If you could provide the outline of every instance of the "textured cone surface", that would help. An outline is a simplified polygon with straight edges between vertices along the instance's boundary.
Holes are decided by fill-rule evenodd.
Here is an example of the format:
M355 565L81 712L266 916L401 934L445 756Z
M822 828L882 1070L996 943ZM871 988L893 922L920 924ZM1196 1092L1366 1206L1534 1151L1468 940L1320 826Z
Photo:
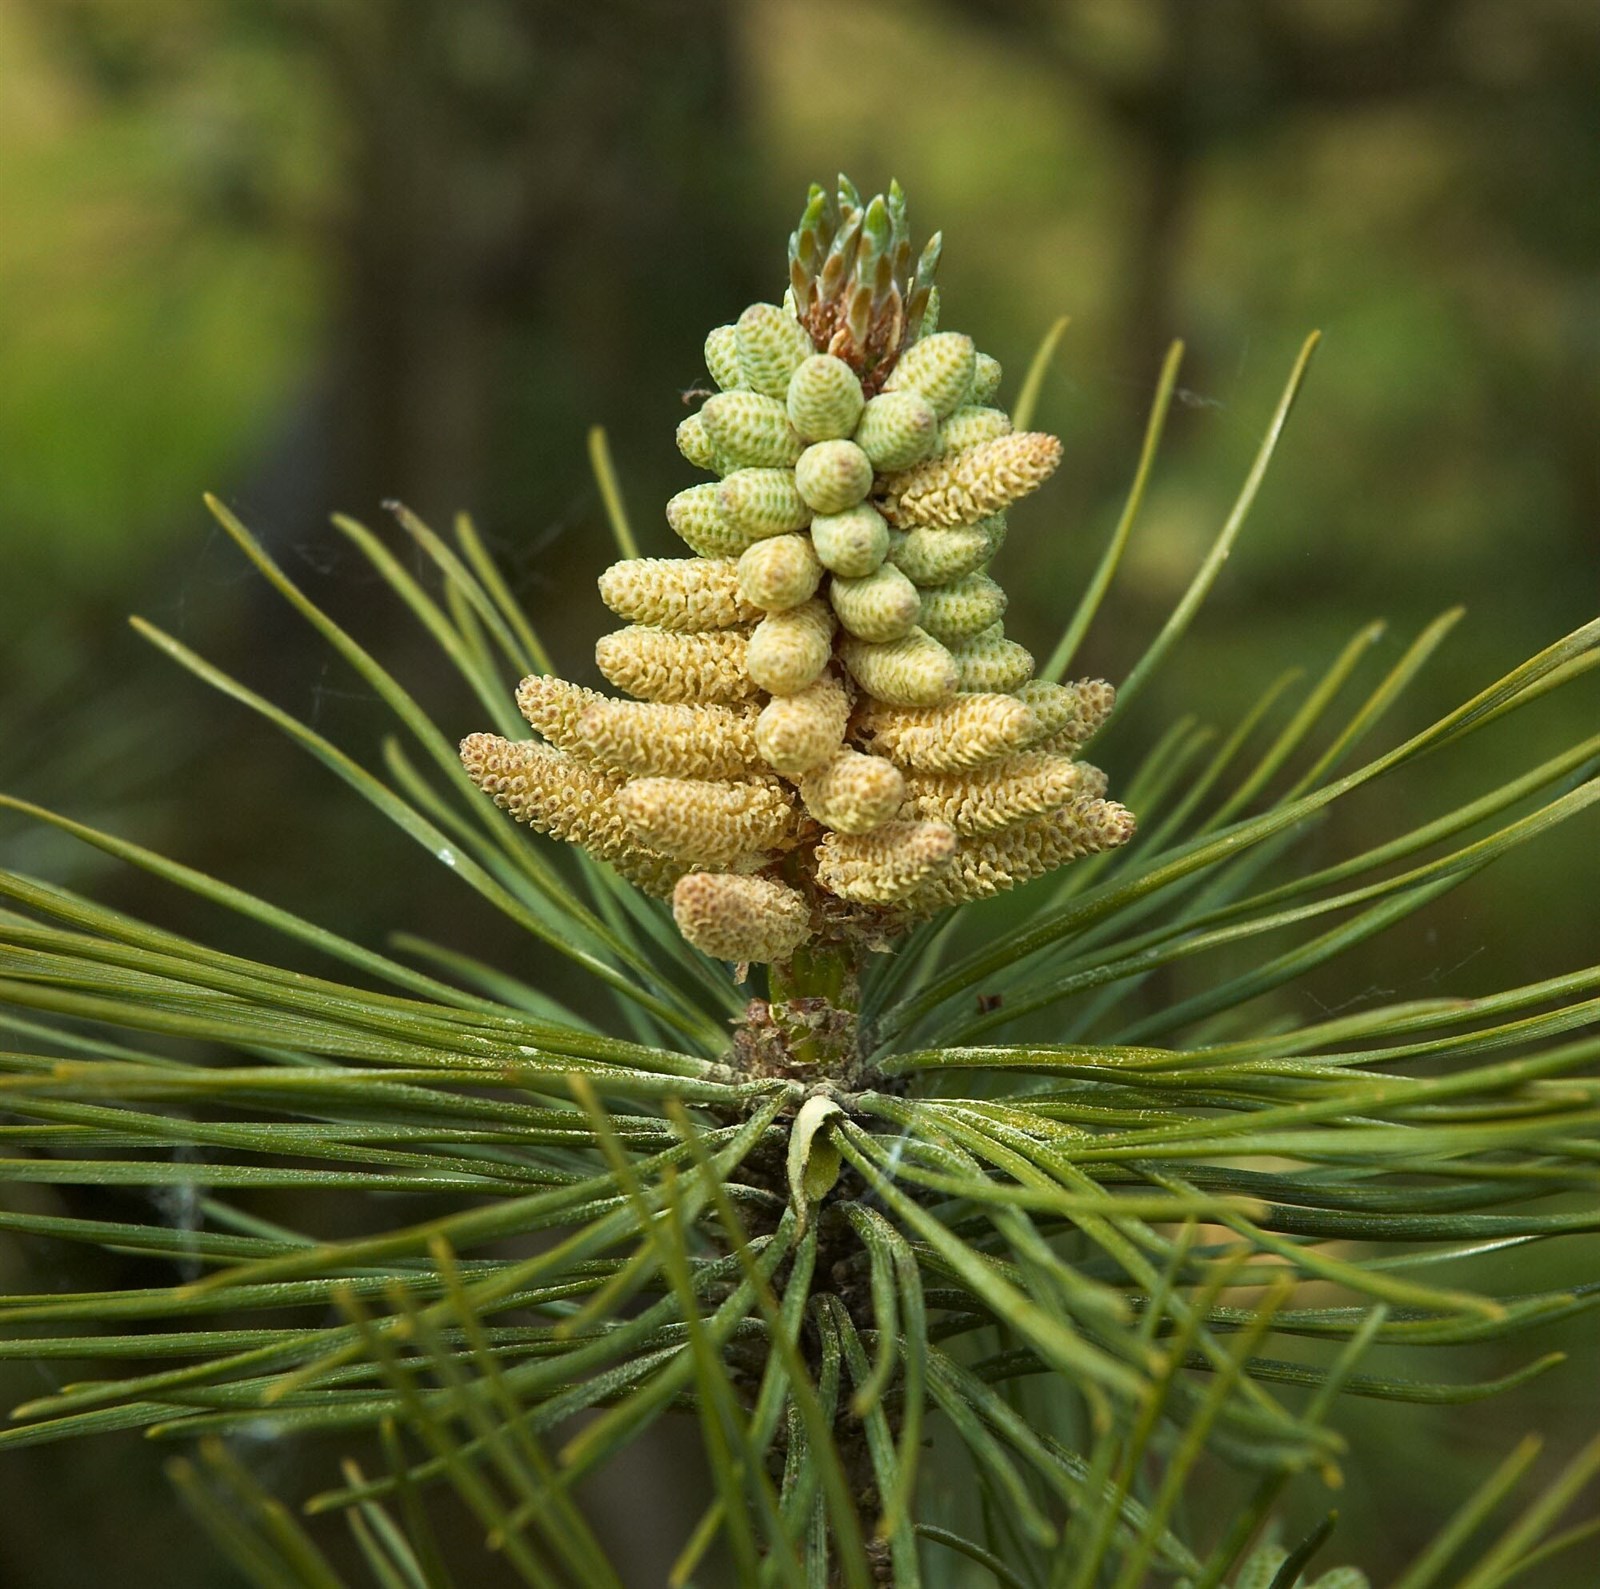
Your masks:
M1004 411L977 405L968 405L958 409L941 423L935 449L940 455L972 448L1012 433L1012 423Z
M799 790L807 808L817 820L837 832L848 834L867 834L895 816L906 798L906 784L902 773L887 759L843 748L834 757L803 779Z
M1051 742L1052 748L1059 749L1063 743L1073 747L1086 743L1109 717L1116 700L1115 688L1105 681L1096 679L1060 685L1037 680L1026 683L1017 689L1017 696L1032 708L1038 720L1038 728L1032 743Z
M919 587L932 587L946 585L974 571L987 562L992 554L990 537L981 526L941 529L920 528L892 532L889 559Z
M714 778L739 776L759 764L754 740L754 710L705 705L681 706L617 700L552 677L535 675L521 682L516 699L524 717L549 741L598 773ZM660 893L662 886L660 870L619 853L611 843L598 841L600 854L645 886ZM522 771L529 782L523 792L530 801L538 779L564 776L569 764L531 761ZM518 817L571 842L588 842L531 815L535 807L529 805ZM604 779L600 783L573 786L594 796L612 789ZM531 758L539 748L516 754Z
M786 885L761 877L700 872L681 877L672 893L674 919L685 940L712 958L740 963L768 963L787 960L806 941L810 931L810 911L802 894Z
M744 665L749 643L745 634L736 630L686 635L639 625L602 637L596 647L596 662L603 675L613 684L640 699L666 702L733 703L752 694L754 687Z
M532 741L510 742L492 734L474 734L461 741L460 754L463 766L473 781L513 818L579 847L612 864L647 891L665 894L683 870L681 865L639 843L616 804L623 781L547 745Z
M924 708L898 708L878 702L867 703L859 717L860 730L875 749L907 768L930 772L956 772L975 768L1014 752L1038 737L1038 717L1023 701L1007 694L958 695L943 704Z
M738 556L753 538L733 523L722 502L720 484L710 482L678 492L667 504L666 514L670 527L692 550L708 558Z
M960 840L948 869L920 883L902 898L908 913L922 915L992 895L1020 885L1083 856L1119 846L1132 837L1135 826L1132 814L1112 801L1096 800L1066 806L1051 814L1019 823L992 834Z
M788 776L801 776L832 757L842 744L850 710L849 695L842 682L827 674L802 691L787 697L775 697L760 710L753 734L761 756L775 771Z
M524 719L550 742L564 749L572 748L577 724L589 706L606 702L609 697L550 675L535 675L521 680L516 695L516 703Z
M793 467L805 445L790 423L784 403L754 392L726 392L708 399L701 409L701 418L714 451L738 467Z
M675 437L679 452L685 459L699 468L718 473L724 473L723 460L713 444L701 415L695 413L678 424Z
M791 377L800 364L815 351L809 335L793 317L780 308L769 304L756 304L742 312L735 329L739 359L745 385L761 395L777 399L785 398Z
M1079 761L1074 763L1078 770L1078 787L1070 803L1080 804L1086 801L1103 801L1109 788L1109 779L1104 771L1088 763ZM1041 754L1057 755L1057 752L1042 752Z
M999 623L950 648L958 673L958 688L963 691L1001 693L1014 691L1031 680L1035 664L1032 655L1021 645L1005 637Z
M707 369L718 386L725 391L737 388L745 384L740 358L736 328L732 325L724 325L713 330L706 339L704 350Z
M1006 593L994 580L981 573L974 573L943 587L925 591L922 598L920 624L932 635L948 646L970 639L997 623L1004 615L1007 605Z
M953 829L938 822L891 822L868 834L857 836L829 833L817 850L817 877L822 886L845 900L868 905L892 907L952 863L959 843Z
M847 512L816 517L811 523L811 539L822 564L831 571L844 577L857 578L870 574L884 562L890 546L890 532L884 517L870 504L862 504Z
M848 510L865 499L873 484L874 468L866 453L850 439L815 442L802 453L795 467L795 481L800 494L809 507L817 514L837 514Z
M834 619L828 604L815 598L798 607L770 614L759 623L749 642L746 664L751 681L775 696L793 695L809 686L821 675L831 656Z
M887 642L903 638L918 624L923 603L916 586L896 567L886 563L871 574L857 581L836 577L830 581L829 600L842 626L852 635L867 641Z
M968 402L975 405L986 405L992 402L1001 385L1003 373L1001 363L990 355L980 352L976 354L972 389L968 397Z
M884 511L889 520L901 527L970 525L1002 510L1039 487L1053 473L1061 458L1061 444L1055 437L1035 432L1023 432L1005 436L970 449L934 458L892 478L887 484Z
M600 696L580 714L562 746L611 771L639 777L726 779L740 776L756 766L760 757L755 738L755 714L752 709L712 705L623 701Z
M471 779L516 819L572 842L595 848L610 843L631 849L639 846L614 809L614 801L624 784L621 778L585 764L550 745L532 741L509 741L491 733L471 734L460 743L460 758Z
M774 468L741 468L728 475L715 490L727 522L741 538L739 550L754 540L803 528L811 520L811 509L800 495L793 470Z
M599 577L601 598L613 612L633 622L686 631L723 628L756 621L761 613L740 595L737 559L694 558L690 559L631 559L614 564Z
M906 803L902 814L907 818L944 821L963 836L990 833L1030 817L1050 812L1091 791L1098 796L1104 789L1104 778L1094 769L1065 757L1039 753L1025 753L993 761L980 769L958 773L914 773L906 779Z
M643 778L631 781L615 796L622 819L640 845L696 866L728 867L741 858L774 850L794 836L797 815L791 793L774 779L754 779L738 782L716 782L669 778Z
M815 354L803 361L791 378L786 397L787 416L795 431L808 442L850 437L859 420L865 403L860 381L848 364L832 355Z
M846 666L863 689L878 701L897 706L933 706L950 696L959 685L959 673L950 652L921 629L914 628L905 638L884 644L846 638L839 649Z
M810 537L804 534L788 533L759 541L745 551L738 560L737 575L739 588L746 602L764 611L785 610L799 605L810 599L818 589L824 570Z
M971 338L961 333L945 332L926 336L906 351L884 384L885 393L911 391L924 398L940 418L950 415L965 399L971 388L975 370L976 352Z
M939 417L930 403L914 391L879 395L868 402L853 435L878 472L904 470L926 458L936 443Z

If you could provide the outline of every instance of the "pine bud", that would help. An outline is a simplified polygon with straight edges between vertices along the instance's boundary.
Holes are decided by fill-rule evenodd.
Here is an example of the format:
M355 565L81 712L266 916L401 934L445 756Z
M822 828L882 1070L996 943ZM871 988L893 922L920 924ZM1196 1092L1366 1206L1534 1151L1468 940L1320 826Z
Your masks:
M781 883L762 877L696 871L681 878L672 893L674 919L684 939L709 957L738 964L783 961L791 957L810 935L810 911L801 893Z
M1061 458L1061 444L1055 437L1034 431L1008 435L967 450L929 460L888 480L884 511L888 519L902 527L974 524L1032 492L1053 473Z
M883 563L889 547L889 529L883 517L872 505L863 503L847 512L817 516L811 523L811 539L822 564L834 573L851 578L865 577Z
M805 445L790 423L783 402L753 392L724 392L707 400L699 413L714 450L735 468L757 467L792 468Z
M756 542L740 556L737 566L738 586L744 600L753 606L767 612L795 607L808 600L815 594L824 571L810 537L797 533L787 533Z
M1002 368L999 361L987 354L979 352L976 356L972 388L968 396L968 402L975 405L986 405L991 403L998 392L1002 379Z
M860 732L875 750L905 767L927 772L955 772L978 767L1012 753L1038 736L1038 718L1019 698L1006 694L959 694L942 704L923 708L901 708L869 700L863 706L859 722Z
M736 702L753 693L753 685L745 667L749 638L741 631L681 634L646 626L634 626L602 637L596 645L596 663L605 678L636 698L654 701L712 703Z
M989 536L978 526L943 529L920 527L907 531L892 531L889 558L917 586L931 587L949 584L983 565L991 556Z
M774 779L749 779L733 782L651 777L631 780L616 796L618 812L639 844L692 865L723 868L776 849L792 839L797 829L797 814L791 792Z
M794 608L769 614L757 625L749 641L745 665L751 682L776 696L794 695L815 681L829 662L835 620L827 603L814 598Z
M794 478L800 494L814 513L828 515L841 513L864 501L873 486L874 468L866 454L854 441L830 440L815 443L806 448L795 465Z
M1023 819L1052 811L1092 790L1096 796L1103 792L1103 780L1094 776L1097 770L1063 756L1026 752L1000 759L975 770L958 773L915 773L906 779L905 817L944 821L964 836L989 833Z
M959 408L941 423L936 441L935 453L940 455L971 448L1012 433L1012 424L1009 416L999 409L970 404Z
M721 499L722 486L715 482L708 482L679 492L668 501L666 514L670 527L693 550L703 556L713 557L737 556L753 538L740 530L730 519Z
M879 906L893 906L950 864L957 850L957 838L952 828L937 822L891 822L865 835L826 834L817 851L817 878L820 885L841 898L857 903Z
M750 707L630 701L595 696L579 715L565 738L556 742L609 771L639 777L726 779L741 776L758 764L754 710Z
M706 339L704 351L707 369L718 387L725 391L736 389L746 384L740 359L736 328L730 324L715 328Z
M861 417L864 401L860 381L850 366L841 359L828 354L814 354L802 362L791 378L786 397L787 416L795 431L808 442L850 437Z
M642 559L618 561L599 577L601 599L615 613L634 622L685 631L724 628L757 620L760 613L739 594L738 563L732 559Z
M865 834L877 828L896 814L905 799L906 787L902 773L887 759L845 748L801 780L800 793L810 814L833 831L846 834Z
M841 646L841 655L852 676L871 697L893 706L933 706L951 695L959 685L959 674L950 652L920 628L913 628L905 638L882 645L847 637Z
M745 385L764 396L783 399L794 371L815 351L809 335L791 315L773 304L755 304L741 314L735 328L739 358Z
M971 338L961 333L947 332L924 336L902 355L884 385L887 392L912 391L924 397L940 418L950 415L962 402L971 388L975 370L976 352Z
M841 747L850 710L849 694L841 681L828 673L803 690L790 696L776 696L762 708L755 724L754 739L761 756L776 772L792 777L802 776L828 759Z
M918 622L922 601L915 586L898 568L886 562L871 574L855 580L835 576L830 582L829 599L844 629L859 639L877 642L893 641L907 635Z
M801 529L810 521L811 511L798 490L794 471L782 468L740 468L729 474L716 489L728 523L741 537L739 551L756 539Z
M1035 664L1032 655L1018 643L1005 638L1002 625L996 622L975 636L949 648L958 670L958 689L967 692L1005 693L1014 691L1031 679Z
M999 621L1004 615L1007 605L1006 592L993 580L984 573L972 573L951 584L923 591L921 624L926 630L948 646L954 646L977 635Z
M935 443L938 426L938 416L931 404L918 394L909 392L879 393L866 404L853 437L878 472L907 469L929 454Z

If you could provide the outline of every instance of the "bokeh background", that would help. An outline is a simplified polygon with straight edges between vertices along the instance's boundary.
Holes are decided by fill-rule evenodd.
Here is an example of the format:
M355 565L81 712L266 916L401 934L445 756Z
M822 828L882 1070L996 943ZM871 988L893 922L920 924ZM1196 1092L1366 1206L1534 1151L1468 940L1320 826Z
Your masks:
M1416 726L1600 609L1600 12L1587 0L595 0L0 0L0 786L161 848L362 937L404 927L472 947L537 980L546 968L258 724L152 657L121 620L136 609L369 757L385 725L381 709L250 576L199 506L202 489L219 490L314 595L389 657L453 732L478 726L334 530L330 508L375 522L392 497L439 524L470 508L571 676L592 679L588 648L605 623L592 577L614 555L585 459L586 429L606 425L645 550L672 551L659 504L694 477L671 442L708 328L784 286L783 243L810 182L847 169L870 192L899 176L918 232L945 230L944 315L1005 363L1009 397L1048 323L1073 316L1038 417L1065 438L1067 463L1005 548L1010 632L1044 654L1118 513L1163 351L1175 336L1189 348L1167 444L1125 575L1090 638L1084 668L1115 679L1154 632L1220 523L1306 330L1327 336L1255 517L1198 629L1107 754L1113 775L1182 713L1228 723L1285 666L1319 670L1369 617L1390 619L1375 670L1445 607L1470 611L1392 729ZM1589 964L1600 941L1594 823L1554 836L1310 986L1285 993L1289 1007L1484 989ZM0 1584L70 1589L112 1572L129 1589L232 1584L168 1503L155 1452L119 1442L0 1456ZM1351 1408L1370 1455L1350 1473L1336 1554L1384 1576L1521 1431L1542 1426L1559 1454L1600 1414L1593 1379L1556 1376L1472 1411ZM1502 733L1486 765L1444 757L1394 785L1408 815L1438 808L1600 720L1592 689ZM267 945L9 818L0 855L246 950ZM0 1242L0 1285L31 1290L124 1280L114 1261ZM629 1535L680 1535L678 1464L658 1461L625 1478ZM1499 1372L1564 1338L1550 1330L1510 1351L1461 1351L1461 1378ZM263 1458L286 1489L325 1478L330 1452ZM1537 1287L1548 1254L1505 1259L1516 1289ZM1549 1571L1552 1587L1593 1583L1583 1564ZM38 1382L7 1369L8 1406Z

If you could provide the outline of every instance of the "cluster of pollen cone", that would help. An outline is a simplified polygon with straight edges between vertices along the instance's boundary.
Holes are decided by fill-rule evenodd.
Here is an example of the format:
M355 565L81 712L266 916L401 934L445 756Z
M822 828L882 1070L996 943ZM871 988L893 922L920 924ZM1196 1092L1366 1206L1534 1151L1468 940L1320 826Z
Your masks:
M695 556L623 560L600 576L601 598L627 625L597 642L597 666L625 700L544 675L522 681L517 704L540 738L520 742L474 733L460 747L469 775L512 817L585 849L648 891L670 898L680 932L705 954L736 963L786 961L810 939L860 933L875 941L940 909L999 892L1131 837L1132 814L1104 797L1104 774L1074 757L1111 709L1113 689L1099 680L1060 685L1033 680L1034 658L1003 632L1006 595L986 570L1006 536L1006 509L1050 476L1062 451L1056 437L1015 430L996 400L1001 367L962 333L938 330L937 235L914 261L899 187L865 204L842 177L836 199L815 187L790 247L791 286L782 305L755 304L706 339L706 362L719 391L677 429L683 456L717 478L679 492L667 505L667 521Z

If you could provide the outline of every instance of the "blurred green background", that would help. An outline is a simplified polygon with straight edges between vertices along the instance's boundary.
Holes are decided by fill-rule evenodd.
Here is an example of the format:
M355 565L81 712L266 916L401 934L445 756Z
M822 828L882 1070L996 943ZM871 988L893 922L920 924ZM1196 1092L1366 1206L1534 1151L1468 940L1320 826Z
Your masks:
M371 759L384 714L245 572L198 502L217 489L316 597L386 654L453 733L479 726L361 566L326 522L332 508L372 521L397 497L437 524L470 508L571 676L594 682L589 646L607 624L592 578L614 555L584 458L587 427L606 424L645 550L672 553L660 503L695 477L672 446L707 329L784 287L783 243L810 182L846 169L870 192L899 176L919 234L944 229L943 315L1006 365L1008 399L1048 323L1072 315L1038 418L1065 438L1067 463L1016 526L997 571L1013 597L1008 632L1045 654L1117 515L1166 343L1187 342L1179 405L1127 570L1090 639L1082 667L1115 679L1155 631L1221 521L1305 331L1327 336L1251 527L1181 657L1105 754L1114 777L1181 712L1228 722L1286 665L1320 669L1369 617L1389 618L1375 670L1447 606L1470 612L1390 731L1418 725L1600 609L1600 14L1591 0L749 0L0 0L0 786L121 831L369 939L398 926L469 946L537 979L525 950L268 733L147 654L121 618L137 609ZM1585 965L1598 941L1593 822L1555 836L1437 906L1411 931L1282 996L1285 1008L1482 989ZM34 1452L1 1461L0 1585L70 1589L114 1564L129 1588L231 1583L173 1517L145 1446ZM1355 1408L1380 1451L1352 1475L1337 1555L1381 1572L1416 1546L1453 1496L1525 1427L1547 1426L1559 1448L1596 1422L1594 1381L1555 1378L1472 1413ZM8 820L0 855L248 950L266 943ZM1600 717L1592 693L1553 704L1492 742L1502 763L1551 751ZM1428 763L1396 787L1410 818L1485 787L1470 758ZM0 1285L83 1284L89 1258L0 1244ZM1551 1330L1508 1353L1462 1351L1461 1377L1502 1371L1558 1338ZM629 1480L669 1517L679 1499L660 1465ZM1544 1256L1522 1256L1516 1287L1534 1287ZM35 1381L7 1372L0 1387L15 1402ZM1369 802L1348 826L1394 817Z

